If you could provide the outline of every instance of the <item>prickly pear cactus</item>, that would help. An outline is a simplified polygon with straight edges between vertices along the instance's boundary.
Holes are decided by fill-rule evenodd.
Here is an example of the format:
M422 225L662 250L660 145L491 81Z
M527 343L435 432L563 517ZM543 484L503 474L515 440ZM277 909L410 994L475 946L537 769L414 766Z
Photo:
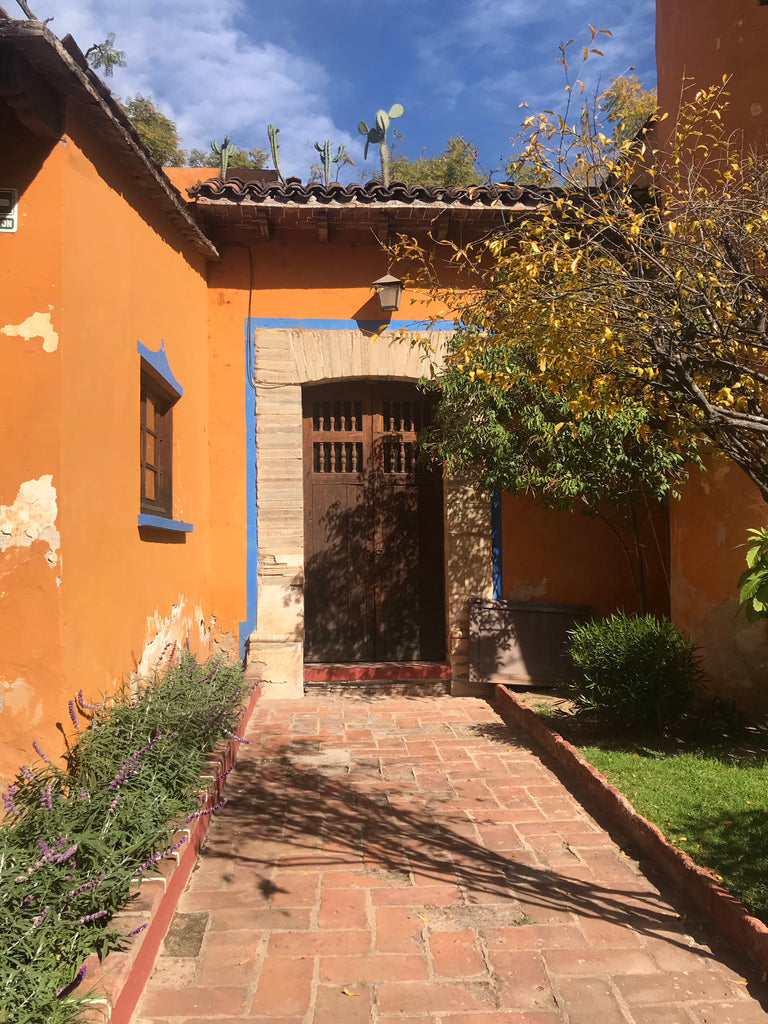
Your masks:
M278 175L279 181L284 182L284 178L281 171L279 161L279 149L278 136L280 129L273 124L269 124L267 129L274 168Z
M222 180L226 177L229 155L238 148L230 143L230 137L227 135L221 145L212 140L211 145L212 152L220 158L220 168Z
M382 109L377 111L374 126L369 128L365 121L360 121L358 125L358 132L367 138L363 158L367 159L369 144L379 144L382 172L382 178L384 185L388 185L390 180L390 157L386 138L387 132L391 119L399 117L403 114L404 108L400 103L394 103L388 112Z

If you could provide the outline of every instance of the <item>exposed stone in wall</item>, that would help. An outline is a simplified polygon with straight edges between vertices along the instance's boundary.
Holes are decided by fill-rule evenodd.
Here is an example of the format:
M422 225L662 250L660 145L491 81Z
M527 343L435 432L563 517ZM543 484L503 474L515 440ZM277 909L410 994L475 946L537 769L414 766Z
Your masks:
M0 328L0 333L10 336L20 337L27 342L38 337L43 341L42 347L44 352L53 352L58 348L59 338L53 327L51 313L35 312L19 324L14 325L10 324Z
M12 547L26 547L39 540L49 545L44 558L52 568L57 565L60 542L60 535L56 526L57 514L57 492L52 483L53 477L49 474L36 479L25 481L20 486L14 502L10 505L0 505L0 552Z

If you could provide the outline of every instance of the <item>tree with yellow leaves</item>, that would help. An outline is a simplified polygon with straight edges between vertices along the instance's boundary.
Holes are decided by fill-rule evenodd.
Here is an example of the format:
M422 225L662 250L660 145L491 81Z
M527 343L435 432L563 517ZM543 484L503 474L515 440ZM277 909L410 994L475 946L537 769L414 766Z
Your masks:
M768 157L744 151L722 126L728 83L699 90L683 103L673 119L662 116L638 138L628 139L615 122L612 128L600 103L586 104L572 117L584 89L580 76L567 83L569 101L563 116L548 111L525 119L526 142L520 155L535 172L529 196L537 207L507 231L466 247L442 243L442 254L464 272L466 291L444 290L435 281L427 251L414 241L402 241L396 255L417 261L419 277L467 329L468 342L450 356L449 367L467 375L482 369L485 388L502 392L515 385L520 346L535 359L530 380L563 399L576 421L597 410L611 417L629 399L646 409L649 417L635 427L641 443L660 429L671 451L682 451L701 439L740 465L768 501ZM486 372L483 352L490 345L511 355ZM567 43L559 56L568 75ZM584 59L599 51L585 46Z

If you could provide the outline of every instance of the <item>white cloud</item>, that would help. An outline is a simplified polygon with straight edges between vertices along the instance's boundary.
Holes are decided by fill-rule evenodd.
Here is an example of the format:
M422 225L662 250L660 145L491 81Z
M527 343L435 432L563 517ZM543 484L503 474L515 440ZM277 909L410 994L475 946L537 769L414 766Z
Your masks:
M116 70L109 86L122 97L148 93L178 125L184 148L208 148L211 140L229 135L239 146L268 148L267 125L274 122L280 129L280 158L283 172L307 177L310 163L317 157L312 141L331 138L335 145L343 141L356 159L362 151L359 137L336 127L329 112L328 95L330 85L327 73L318 62L269 42L251 41L237 26L242 10L238 0L220 0L215 5L198 0L168 0L163 4L142 0L135 0L130 5L112 0L60 0L51 28L60 36L70 32L83 50L113 31L116 35L115 45L127 53L127 68Z

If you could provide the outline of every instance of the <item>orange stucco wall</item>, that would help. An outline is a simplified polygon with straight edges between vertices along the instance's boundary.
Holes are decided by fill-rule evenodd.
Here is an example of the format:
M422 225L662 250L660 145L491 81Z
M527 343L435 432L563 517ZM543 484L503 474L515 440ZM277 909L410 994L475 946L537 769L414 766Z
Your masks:
M46 718L52 705L61 708L60 590L58 584L61 562L57 500L61 484L61 384L62 236L60 212L63 198L63 151L58 144L36 138L24 129L6 106L0 102L0 137L4 138L3 185L19 191L19 223L17 232L0 234L0 440L3 455L0 459L0 778L4 777L33 739L51 731L54 723ZM22 267L35 267L33 275L19 273ZM10 139L19 145L5 146Z
M768 508L756 488L740 469L728 461L720 459L709 462L708 472L696 472L685 487L681 501L671 508L671 586L673 619L700 648L712 690L737 700L742 705L765 706L767 693L768 639L764 622L750 625L739 605L737 582L745 567L743 544L747 529L768 524Z
M56 495L55 522L44 536L61 538L55 553L44 540L0 551L0 642L0 684L6 702L0 713L0 778L7 778L21 761L30 759L30 742L37 738L52 755L62 749L57 720L69 727L66 703L82 687L91 699L135 673L148 673L166 642L190 639L190 646L204 656L222 635L236 638L244 589L227 581L228 565L217 566L219 603L212 602L207 292L205 263L72 110L68 110L65 137L17 168L4 161L4 184L21 183L20 226L16 235L0 235L0 326L18 327L33 313L50 313L53 334L25 340L12 332L0 333L4 365L0 416L4 454L0 471L0 505L13 509L20 484L49 475ZM181 542L139 531L139 420L140 364L137 341L156 351L163 339L172 372L185 389L174 409L174 517L195 524ZM7 113L3 137L20 143L9 148L23 162L28 133ZM245 509L228 526L243 533ZM231 570L244 581L243 566Z
M250 316L296 319L381 319L381 310L370 283L387 272L386 260L376 240L359 244L314 242L300 239L258 241L243 233L235 242L217 241L222 259L209 265L209 349L208 364L211 394L209 440L212 453L210 485L211 519L211 590L213 607L241 606L245 620L245 580L243 574L247 553L245 522L248 499L245 472L245 324L249 311L250 262L246 246L250 245L254 270L254 286L250 304ZM407 290L397 318L414 320L427 316L431 308ZM176 182L175 169L169 169L169 176ZM385 337L370 344L388 344Z
M728 75L729 109L726 116L732 128L743 131L748 145L768 142L768 82L765 75L765 55L768 44L768 6L761 6L755 0L657 0L656 35L659 105L662 110L674 113L679 105L684 76L692 81L698 88L721 83L724 75Z
M564 511L546 509L533 499L505 494L502 503L503 595L507 600L588 606L597 617L607 615L619 609L632 613L640 611L641 607L621 545L607 526L597 518ZM665 508L657 508L648 518L641 534L646 566L646 594L647 610L659 615L668 614L668 526Z
M738 607L737 581L744 567L744 553L738 546L746 540L746 529L768 524L768 506L738 467L723 461L712 461L708 473L695 473L684 489L682 501L671 506L671 608L673 620L699 645L712 690L751 705L768 705L768 692L765 682L768 642L764 625L749 625ZM678 106L684 74L699 88L717 83L727 74L730 107L725 114L729 129L743 132L745 146L765 148L768 138L768 80L765 75L765 53L768 46L768 8L753 0L685 0L657 0L657 55L660 108L674 112Z

